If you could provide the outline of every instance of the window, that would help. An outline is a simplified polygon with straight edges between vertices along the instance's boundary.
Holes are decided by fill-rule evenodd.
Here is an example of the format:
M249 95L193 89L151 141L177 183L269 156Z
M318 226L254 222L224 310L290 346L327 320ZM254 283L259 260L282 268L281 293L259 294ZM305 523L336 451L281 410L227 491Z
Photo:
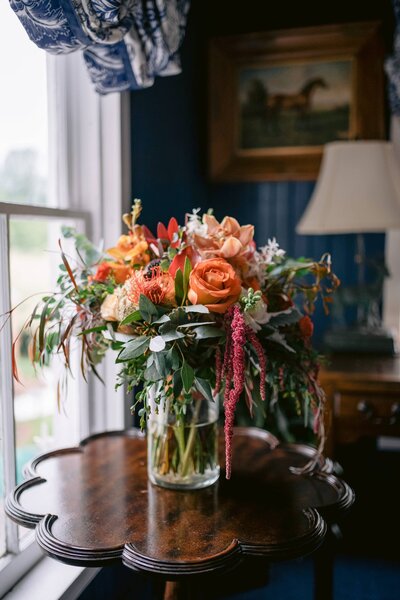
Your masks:
M58 263L57 246L61 225L66 220L83 229L87 221L86 214L69 211L66 206L60 215L59 200L55 192L55 162L49 159L55 153L56 125L49 118L49 81L46 55L31 43L8 5L1 3L0 8L0 44L1 48L0 79L3 83L0 98L0 265L0 314L6 313L11 306L17 306L26 298L31 298L19 306L1 332L0 361L0 391L2 442L0 457L0 557L17 555L29 542L30 532L6 520L2 504L6 494L23 479L23 465L42 451L62 445L73 445L79 441L80 427L77 407L70 401L66 407L58 407L56 397L56 376L51 368L36 378L29 360L28 334L24 333L20 336L16 348L16 357L22 385L10 378L11 342L19 333L30 311L39 298L35 293L53 289Z
M58 247L61 225L68 224L111 246L119 234L123 197L129 207L128 183L129 141L124 132L128 130L127 96L115 94L103 99L94 93L79 55L50 57L33 45L7 3L0 3L0 78L2 89L0 96L0 315L5 315L14 305L18 307L7 322L0 319L0 387L0 598L41 555L31 543L34 534L14 524L5 516L3 505L5 497L23 478L23 465L34 456L55 447L75 445L88 434L103 430L124 427L128 405L121 392L114 392L114 366L111 358L103 365L103 374L108 384L104 387L91 379L88 385L75 378L69 387L70 393L64 406L57 406L57 366L35 376L29 361L28 337L22 333L16 345L16 358L22 385L12 379L11 346L32 308L41 296L31 295L53 289L59 262ZM73 249L63 242L64 250L72 254ZM108 204L102 200L111 196L114 202ZM18 306L21 301L30 296L29 300Z

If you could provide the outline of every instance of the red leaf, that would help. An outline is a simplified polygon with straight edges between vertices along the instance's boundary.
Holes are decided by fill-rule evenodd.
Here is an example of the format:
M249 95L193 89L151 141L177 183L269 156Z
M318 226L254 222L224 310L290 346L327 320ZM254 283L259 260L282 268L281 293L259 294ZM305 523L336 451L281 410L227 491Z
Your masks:
M177 221L175 217L174 217L170 219L168 226L168 238L171 243L172 248L173 247L177 247L179 244L178 231L179 233L179 226ZM174 236L176 237L175 241L172 242Z
M169 240L169 237L168 232L164 224L160 222L159 221L157 228L157 237L162 240Z
M12 345L12 371L14 379L19 383L22 384L19 377L17 363L15 352L16 348L16 341L18 340L15 340Z
M184 252L181 253L176 255L170 265L168 270L172 277L175 277L176 271L180 268L183 274L184 269L184 265L186 256Z
M147 226L143 225L141 227L146 241L150 244L151 243L156 243L157 241L153 234L149 229Z
M63 262L65 266L71 281L76 291L78 291L78 289L76 281L71 268L65 255L62 249L61 242L61 240L58 241L61 252L61 257Z

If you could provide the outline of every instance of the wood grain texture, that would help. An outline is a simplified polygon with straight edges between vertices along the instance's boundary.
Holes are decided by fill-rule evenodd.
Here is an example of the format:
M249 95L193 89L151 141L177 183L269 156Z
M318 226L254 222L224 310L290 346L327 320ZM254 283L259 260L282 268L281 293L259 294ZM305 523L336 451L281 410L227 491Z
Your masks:
M356 442L363 437L375 438L381 436L400 437L400 357L338 355L332 357L330 364L321 371L320 382L326 393L327 401L326 422L328 435L325 450L328 456L334 456L337 445Z
M325 520L336 520L353 503L354 495L350 488L331 472L331 464L321 457L317 470L312 476L293 475L289 467L305 465L314 451L308 447L299 445L277 445L277 440L266 432L253 428L237 428L234 439L232 480L226 481L222 475L216 484L203 490L185 492L164 489L153 485L147 479L145 438L137 430L104 433L87 439L77 448L50 452L33 461L27 470L28 480L23 483L7 498L6 509L9 516L21 525L36 528L36 538L41 548L49 555L68 564L96 566L119 560L132 569L162 576L166 579L226 572L236 567L244 558L287 559L312 552L322 543L326 529Z

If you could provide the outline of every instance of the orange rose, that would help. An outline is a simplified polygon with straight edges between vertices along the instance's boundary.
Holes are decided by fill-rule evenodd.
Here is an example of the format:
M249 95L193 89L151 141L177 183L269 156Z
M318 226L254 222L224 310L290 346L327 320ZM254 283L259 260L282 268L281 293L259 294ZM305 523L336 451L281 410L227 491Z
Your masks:
M241 281L230 264L223 259L219 258L204 260L196 265L190 274L188 298L192 304L204 304L211 312L225 313L228 307L237 301L241 292Z

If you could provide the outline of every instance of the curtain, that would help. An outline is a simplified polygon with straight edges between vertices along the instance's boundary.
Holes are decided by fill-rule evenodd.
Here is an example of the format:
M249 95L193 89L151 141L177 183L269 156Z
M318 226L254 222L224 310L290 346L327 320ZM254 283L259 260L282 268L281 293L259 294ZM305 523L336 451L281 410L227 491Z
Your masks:
M392 113L395 115L400 116L400 0L393 0L393 4L396 22L396 30L395 34L393 55L386 61L385 67L389 82L389 95Z
M101 94L145 88L153 85L155 77L180 73L180 64L178 51L184 36L185 29L190 0L10 0L10 4L32 41L39 47L53 54L62 54L82 50L87 68L97 91Z

